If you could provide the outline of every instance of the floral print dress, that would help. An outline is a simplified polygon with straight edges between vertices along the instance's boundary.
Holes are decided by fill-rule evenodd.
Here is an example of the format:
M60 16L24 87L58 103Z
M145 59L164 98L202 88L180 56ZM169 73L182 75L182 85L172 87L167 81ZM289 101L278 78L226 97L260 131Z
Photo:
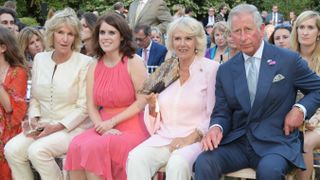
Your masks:
M21 132L21 122L24 118L26 114L27 108L27 104L25 99L27 86L27 70L20 67L10 67L8 71L4 82L3 87L9 95L12 111L7 113L3 107L0 102L0 180L12 180L10 169L8 165L4 156L4 147L7 142L14 136Z

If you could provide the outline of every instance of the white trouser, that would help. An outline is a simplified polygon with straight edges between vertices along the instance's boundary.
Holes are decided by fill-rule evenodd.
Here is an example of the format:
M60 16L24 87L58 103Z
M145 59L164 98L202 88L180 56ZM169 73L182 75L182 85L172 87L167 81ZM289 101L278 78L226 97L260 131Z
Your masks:
M159 168L166 165L166 180L189 180L191 177L191 169L188 162L187 158L186 158L177 151L169 152L169 146L155 147L138 146L130 152L128 157L127 164L127 180L150 180L153 175L157 172Z
M49 135L36 140L27 137L22 133L21 133L10 140L6 145L4 149L6 158L12 171L13 178L16 180L33 180L34 178L28 160L30 160L34 168L38 171L40 175L42 180L60 180L63 176L61 171L54 158L62 155L66 153L68 148L69 144L74 136L80 132L79 130L73 130L71 133L64 130Z

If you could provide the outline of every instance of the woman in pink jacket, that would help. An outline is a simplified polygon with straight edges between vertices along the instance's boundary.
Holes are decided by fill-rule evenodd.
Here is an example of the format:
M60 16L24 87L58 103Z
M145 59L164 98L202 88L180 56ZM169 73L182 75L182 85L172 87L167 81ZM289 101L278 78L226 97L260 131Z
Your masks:
M194 19L189 17L185 17L174 20L170 25L168 31L168 48L176 55L179 60L179 79L174 82L158 95L150 95L149 104L146 108L145 115L146 124L152 136L130 152L127 162L127 174L128 180L149 180L161 167L166 166L166 178L175 180L190 179L192 172L192 165L199 154L202 151L200 141L203 135L208 129L211 112L213 108L215 100L214 92L215 90L215 78L218 67L218 63L204 58L204 54L206 47L206 36L201 24ZM159 113L157 110L156 106L159 106Z

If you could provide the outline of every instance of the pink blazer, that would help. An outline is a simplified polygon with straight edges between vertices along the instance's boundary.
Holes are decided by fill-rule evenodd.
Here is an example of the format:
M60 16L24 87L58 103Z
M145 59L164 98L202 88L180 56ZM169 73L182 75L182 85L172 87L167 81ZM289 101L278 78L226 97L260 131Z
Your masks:
M210 116L215 103L215 88L216 74L219 64L206 58L196 58L189 68L190 76L188 80L181 86L179 79L159 94L158 99L160 110L156 118L149 116L148 107L145 110L145 123L151 136L151 137L142 144L148 144L152 146L161 146L169 144L173 138L186 136L193 132L196 128L205 133L207 132L209 126Z

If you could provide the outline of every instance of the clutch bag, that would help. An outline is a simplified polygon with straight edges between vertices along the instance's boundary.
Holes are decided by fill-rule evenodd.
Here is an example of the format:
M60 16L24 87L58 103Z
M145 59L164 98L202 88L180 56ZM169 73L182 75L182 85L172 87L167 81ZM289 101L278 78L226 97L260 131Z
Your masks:
M38 122L31 119L27 119L22 122L22 128L23 132L27 137L32 136L38 136L44 129L43 127L39 127L38 128L39 124Z
M138 89L138 93L142 94L159 93L160 93L171 84L179 78L179 62L177 58L175 57L171 57L163 62L145 81L143 84L143 86L139 91Z

